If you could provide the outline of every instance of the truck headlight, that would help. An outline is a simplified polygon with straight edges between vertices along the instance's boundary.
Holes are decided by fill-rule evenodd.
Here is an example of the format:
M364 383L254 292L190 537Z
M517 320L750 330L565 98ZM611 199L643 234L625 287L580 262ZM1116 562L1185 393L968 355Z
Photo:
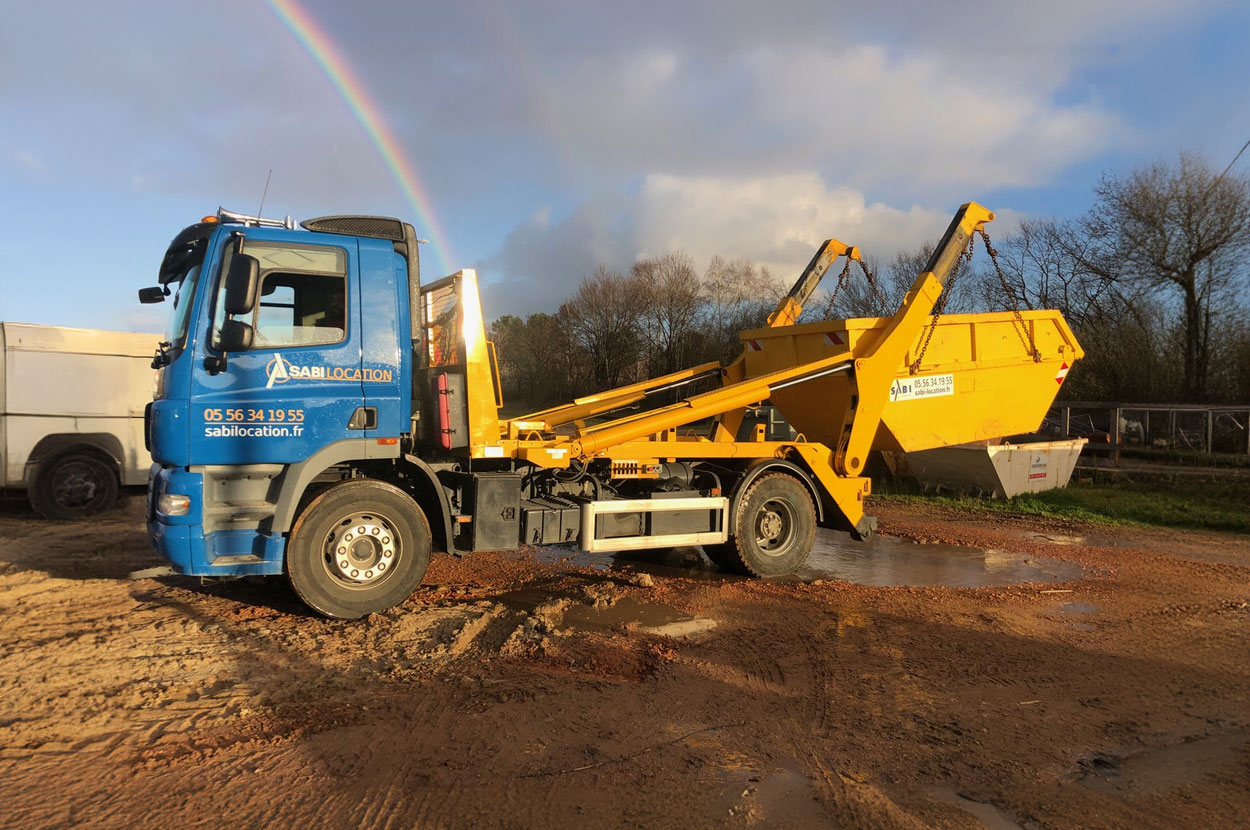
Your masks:
M185 515L189 512L191 500L189 496L185 495L168 493L164 493L159 495L157 502L157 511L162 514L168 516L180 516Z

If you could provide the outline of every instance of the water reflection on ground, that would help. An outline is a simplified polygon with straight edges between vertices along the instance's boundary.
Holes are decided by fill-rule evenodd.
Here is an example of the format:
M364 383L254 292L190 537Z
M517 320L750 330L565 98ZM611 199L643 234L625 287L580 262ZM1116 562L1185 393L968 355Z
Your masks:
M818 529L813 551L805 565L788 579L808 582L819 579L842 580L867 586L940 586L970 588L1027 583L1065 582L1080 579L1083 572L1078 564L1009 552L943 544L918 544L899 538L875 536L867 542L856 542L843 533ZM533 555L545 562L561 562L603 570L644 571L659 576L720 580L740 578L723 574L695 547L619 552L615 554L589 553L567 545L536 549Z
M936 543L917 544L900 538L875 536L867 542L856 542L843 533L819 532L811 556L796 576L805 581L819 578L844 580L857 584L875 586L940 586L969 588L1027 583L1063 582L1079 579L1082 574L1080 565L1016 553Z

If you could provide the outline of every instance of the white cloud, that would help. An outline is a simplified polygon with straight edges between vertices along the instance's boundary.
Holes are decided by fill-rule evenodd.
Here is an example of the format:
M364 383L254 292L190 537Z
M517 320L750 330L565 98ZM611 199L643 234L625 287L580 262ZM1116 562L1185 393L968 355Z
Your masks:
M823 240L832 236L850 244L858 245L867 253L888 253L914 247L941 233L951 212L913 206L903 209L879 203L869 204L862 192L843 186L830 187L814 172L750 178L689 178L655 174L646 178L637 207L636 240L641 257L669 250L683 250L701 262L715 255L750 258L784 275L800 270Z
M1038 184L1070 164L1089 158L1131 134L1119 117L1088 103L1060 104L1054 100L1063 78L1052 72L1036 77L1018 77L1010 71L969 77L967 62L958 55L934 52L893 56L885 47L859 44L832 54L814 50L798 54L771 48L758 50L749 59L762 87L785 93L760 97L757 116L785 130L787 159L837 166L838 172L861 187L884 183L903 186L904 192L932 194L935 188L957 184L967 189Z
M311 12L347 58L415 167L457 251L479 256L490 312L549 310L598 262L624 269L640 254L680 247L702 260L713 253L751 257L787 276L805 262L817 242L831 234L881 257L938 235L957 204L1006 188L1053 183L1080 162L1103 161L1116 149L1158 149L1167 113L1149 103L1204 83L1190 71L1144 104L1133 100L1131 67L1203 43L1198 34L1230 0L1056 0L1049 2L782 0L640 0L625 4L418 4L321 4ZM351 110L314 60L265 5L227 0L213 16L176 4L137 0L117 8L66 14L55 4L12 4L0 50L0 110L11 152L0 161L30 182L44 213L71 213L103 194L152 218L139 247L158 256L173 230L158 207L169 204L254 210L271 167L267 213L402 213L429 236ZM48 268L96 277L96 270L58 261ZM1208 111L1226 115L1228 101L1214 97ZM129 268L114 263L116 280L130 279ZM557 213L533 212L537 204L557 204Z
M673 250L689 254L701 269L714 255L748 259L767 267L785 282L796 276L825 238L833 237L859 247L864 254L882 261L939 238L961 202L935 206L915 204L903 207L868 201L862 191L843 185L831 185L813 171L755 177L689 177L655 174L646 177L635 194L602 197L580 206L567 217L555 222L544 209L512 232L497 256L479 265L486 280L485 300L487 317L555 310L581 279L600 264L624 271L637 259ZM999 211L995 233L1002 235L1019 220L1012 211Z
M40 176L46 174L47 168L41 159L33 153L27 150L21 149L13 149L13 157L18 163L23 168L29 173Z

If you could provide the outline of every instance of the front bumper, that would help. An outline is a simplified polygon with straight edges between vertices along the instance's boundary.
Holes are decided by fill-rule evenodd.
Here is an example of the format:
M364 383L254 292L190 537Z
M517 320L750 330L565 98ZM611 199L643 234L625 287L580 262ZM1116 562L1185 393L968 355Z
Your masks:
M147 503L147 528L154 548L181 574L199 576L278 575L284 571L285 538L259 529L218 530L205 534L202 522L203 508L203 475L179 468L154 465L150 473ZM165 492L179 493L191 497L191 508L184 516L165 516L154 509L160 494Z

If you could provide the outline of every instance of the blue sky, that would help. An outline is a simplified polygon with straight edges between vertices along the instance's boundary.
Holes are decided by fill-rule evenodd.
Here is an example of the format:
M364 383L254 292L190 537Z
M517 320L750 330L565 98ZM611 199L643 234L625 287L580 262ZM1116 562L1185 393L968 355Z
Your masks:
M940 234L956 205L974 198L997 210L1007 224L1025 215L1079 215L1100 175L1194 148L1222 168L1250 134L1250 3L1125 0L1037 3L639 1L607 7L577 2L305 2L301 6L325 28L373 95L422 180L452 250L439 252L452 266L479 268L489 316L552 309L597 262L624 269L637 257L684 249L701 266L713 254L749 257L788 279L830 234L884 257ZM225 0L212 4L162 2L10 4L0 38L0 319L158 331L166 309L138 307L135 289L152 283L165 246L178 229L221 206L253 213L272 167L266 215L389 214L420 224L361 126L309 54L261 1Z

